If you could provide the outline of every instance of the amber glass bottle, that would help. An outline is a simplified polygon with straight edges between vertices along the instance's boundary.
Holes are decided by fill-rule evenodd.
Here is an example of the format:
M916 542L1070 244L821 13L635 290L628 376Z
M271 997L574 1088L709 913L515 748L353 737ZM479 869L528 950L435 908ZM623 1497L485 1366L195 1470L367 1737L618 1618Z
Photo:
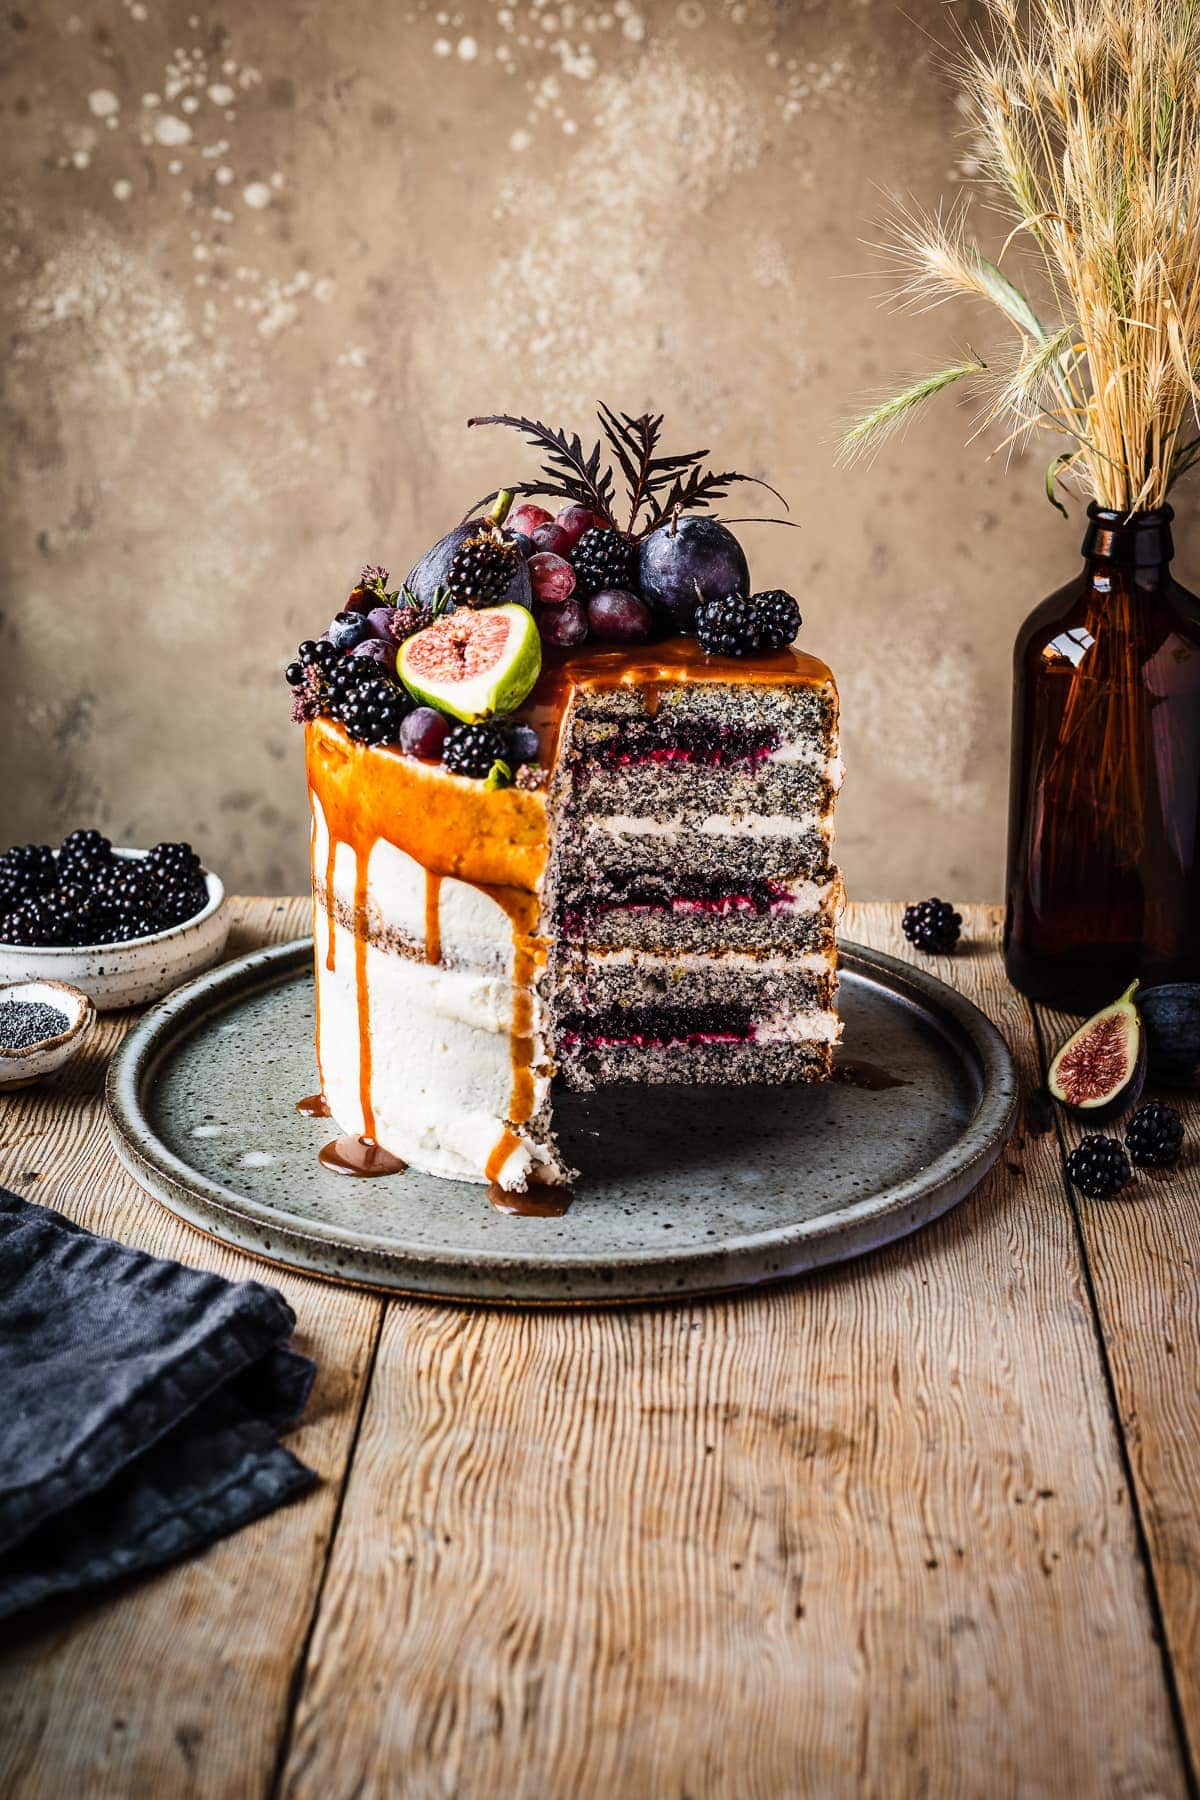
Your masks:
M1136 975L1145 984L1200 979L1200 601L1172 578L1171 508L1127 516L1092 505L1081 574L1034 610L1016 637L1005 952L1008 977L1026 995L1071 1012L1089 1012L1115 998Z

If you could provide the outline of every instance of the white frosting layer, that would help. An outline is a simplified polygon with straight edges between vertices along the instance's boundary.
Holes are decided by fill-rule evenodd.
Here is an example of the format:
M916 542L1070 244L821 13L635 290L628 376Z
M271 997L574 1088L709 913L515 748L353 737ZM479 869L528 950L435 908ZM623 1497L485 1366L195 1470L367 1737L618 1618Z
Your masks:
M611 966L635 966L648 972L717 972L733 969L757 974L826 973L836 964L836 950L831 946L829 950L802 952L794 955L776 954L756 955L743 951L683 952L661 955L629 947L606 949L588 947L588 963Z
M512 927L497 902L471 885L445 877L439 890L442 950L457 966L431 965L369 941L366 950L366 983L371 1064L370 1096L377 1142L406 1163L433 1174L484 1182L488 1160L505 1131L512 1089L511 1027L514 1001ZM367 1129L360 1084L360 1038L354 933L334 919L334 970L327 969L328 929L325 907L315 908L320 1056L325 1095L339 1128L358 1136ZM383 841L373 849L368 869L368 910L371 920L424 943L426 879L423 867ZM550 1154L524 1132L498 1175L501 1187L521 1189L537 1165L553 1178ZM354 854L347 846L338 845L334 894L352 908L354 891ZM535 1110L544 1106L550 1087L541 1040L535 1037ZM323 880L327 845L325 821L315 800L317 825L314 866Z
M753 1029L754 1042L761 1044L810 1042L835 1043L840 1040L842 1029L841 1023L835 1012L829 1010L796 1015L787 1015L756 1023Z

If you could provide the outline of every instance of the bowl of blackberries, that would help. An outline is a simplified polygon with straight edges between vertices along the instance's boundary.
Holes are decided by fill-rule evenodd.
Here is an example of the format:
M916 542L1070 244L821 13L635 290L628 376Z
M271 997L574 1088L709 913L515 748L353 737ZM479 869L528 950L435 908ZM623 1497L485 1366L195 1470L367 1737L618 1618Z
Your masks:
M64 981L85 991L100 1011L147 1004L216 962L225 946L230 926L223 885L186 842L161 842L146 850L115 846L96 829L73 830L57 849L45 844L21 844L0 854L0 982L45 979Z

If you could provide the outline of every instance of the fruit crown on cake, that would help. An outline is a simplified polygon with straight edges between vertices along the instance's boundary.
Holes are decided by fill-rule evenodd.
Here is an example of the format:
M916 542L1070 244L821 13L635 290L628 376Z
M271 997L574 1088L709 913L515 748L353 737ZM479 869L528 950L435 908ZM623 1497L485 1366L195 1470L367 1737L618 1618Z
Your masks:
M746 554L728 525L708 512L735 483L751 482L782 498L760 478L706 468L707 450L660 455L662 415L633 416L599 407L600 436L588 452L577 435L509 414L470 419L469 425L501 425L519 431L542 455L539 476L490 493L418 560L396 591L385 568L369 565L322 637L304 642L286 672L296 721L330 716L362 744L389 745L490 785L540 785L537 732L515 715L538 681L544 644L563 651L591 642L630 649L670 636L694 636L706 654L742 657L783 649L794 641L802 621L794 598L780 590L752 594ZM626 503L618 508L612 460L627 485ZM564 502L557 516L533 499L537 496Z

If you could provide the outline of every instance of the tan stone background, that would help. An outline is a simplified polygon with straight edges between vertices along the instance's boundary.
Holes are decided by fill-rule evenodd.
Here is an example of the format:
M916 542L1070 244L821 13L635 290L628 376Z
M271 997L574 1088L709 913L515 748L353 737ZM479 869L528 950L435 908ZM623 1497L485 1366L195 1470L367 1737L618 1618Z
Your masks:
M806 614L803 642L832 661L842 684L847 761L840 839L850 887L861 897L1001 892L1011 636L1025 611L1074 569L1082 512L1064 526L1040 495L1044 453L1011 467L964 443L972 418L949 400L869 469L835 470L834 440L855 396L991 337L989 320L947 313L900 319L880 309L868 240L892 193L932 203L969 186L972 155L941 66L952 23L972 13L929 0L770 4L763 0L470 0L459 10L381 1L22 0L3 22L5 408L4 581L0 605L0 844L95 822L128 843L185 834L238 890L300 889L308 834L300 750L279 672L299 638L321 629L364 559L403 569L477 494L528 467L517 441L463 430L470 412L526 411L586 430L593 400L665 411L681 447L709 443L720 464L767 475L789 495L802 529L745 528L756 584L791 587Z

